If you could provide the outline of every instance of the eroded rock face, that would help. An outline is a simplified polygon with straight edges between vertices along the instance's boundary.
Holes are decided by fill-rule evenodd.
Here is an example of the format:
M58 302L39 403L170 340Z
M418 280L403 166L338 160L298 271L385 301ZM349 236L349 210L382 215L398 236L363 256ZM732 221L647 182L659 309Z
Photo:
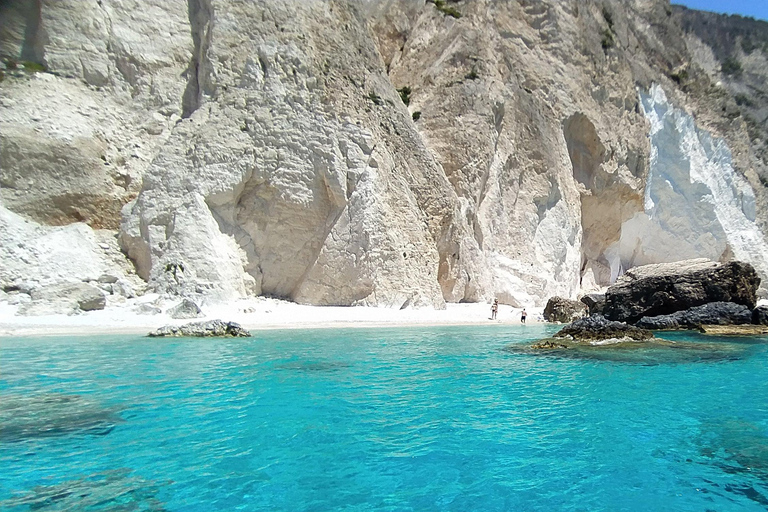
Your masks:
M757 300L756 293L760 283L760 279L752 266L748 263L738 262L720 264L703 260L694 260L669 264L650 265L633 269L606 292L605 316L609 319L634 323L642 318L670 314L713 302L731 302L743 305L750 309L754 308Z
M635 325L640 328L656 330L690 329L699 327L703 325L738 325L752 323L753 313L747 306L730 302L713 302L670 314L641 318Z
M768 222L761 137L745 116L760 113L766 62L760 50L739 57L751 65L749 77L723 76L718 65L737 45L716 53L697 25L662 0L501 2L480 0L455 4L462 17L448 16L432 3L397 0L315 2L272 0L244 3L233 0L97 2L19 0L0 4L0 56L45 67L53 73L35 72L35 65L7 73L0 87L0 201L10 210L45 225L79 225L120 230L120 243L151 291L213 301L262 294L313 304L443 307L445 301L485 301L493 297L513 306L542 305L552 294L568 298L612 284L623 272L639 265L692 257L748 261L764 276L768 271L764 236ZM88 271L73 261L66 278L81 280ZM754 105L742 112L736 102L747 90ZM0 273L9 259L14 256L0 247Z

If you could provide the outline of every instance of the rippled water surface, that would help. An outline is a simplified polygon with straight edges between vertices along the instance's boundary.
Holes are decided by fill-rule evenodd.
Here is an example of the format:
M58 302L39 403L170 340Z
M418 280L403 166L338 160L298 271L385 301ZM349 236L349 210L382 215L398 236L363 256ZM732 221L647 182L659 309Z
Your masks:
M668 339L708 344L628 353L620 350L563 355L527 353L516 348L554 331L548 326L481 327L355 330L269 331L248 340L161 340L136 337L0 338L0 510L110 511L319 510L532 510L743 511L768 509L768 340L756 338L733 340L674 334Z

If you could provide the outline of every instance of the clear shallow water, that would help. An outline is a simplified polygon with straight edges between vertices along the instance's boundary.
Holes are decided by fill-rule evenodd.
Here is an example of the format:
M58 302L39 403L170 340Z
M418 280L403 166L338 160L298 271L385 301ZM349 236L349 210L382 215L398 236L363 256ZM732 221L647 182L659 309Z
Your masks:
M253 340L158 340L135 337L0 339L0 510L166 510L170 511L257 510L607 510L743 511L768 509L768 345L765 339L715 340L711 350L653 350L629 353L618 351L575 357L539 356L505 350L555 331L547 326L516 327L285 331L259 332ZM704 341L676 333L669 339Z

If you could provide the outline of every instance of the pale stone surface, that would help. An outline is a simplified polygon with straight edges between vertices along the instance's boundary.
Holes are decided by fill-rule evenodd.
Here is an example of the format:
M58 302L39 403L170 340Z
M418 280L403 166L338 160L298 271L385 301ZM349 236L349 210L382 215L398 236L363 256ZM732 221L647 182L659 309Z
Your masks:
M0 85L0 200L7 209L56 228L22 226L1 210L0 278L15 285L77 279L96 282L106 268L117 267L116 281L99 283L115 302L142 293L110 239L101 255L99 234L78 223L120 230L120 243L153 293L190 297L202 305L262 294L309 304L444 308L446 302L498 300L512 306L541 305L553 294L569 298L605 287L633 266L696 257L748 260L766 277L764 233L768 218L760 138L737 107L733 93L758 90L766 67L761 51L738 55L750 69L743 79L722 76L719 67L727 53L693 28L682 31L679 22L688 18L662 0L501 2L482 0L455 3L462 17L445 16L432 3L416 0L310 1L161 0L129 1L21 0L0 6L0 54L45 65L52 73L13 72ZM41 247L52 236L55 258L18 245ZM396 90L412 89L407 107ZM763 112L758 93L750 114ZM86 247L80 260L67 247Z

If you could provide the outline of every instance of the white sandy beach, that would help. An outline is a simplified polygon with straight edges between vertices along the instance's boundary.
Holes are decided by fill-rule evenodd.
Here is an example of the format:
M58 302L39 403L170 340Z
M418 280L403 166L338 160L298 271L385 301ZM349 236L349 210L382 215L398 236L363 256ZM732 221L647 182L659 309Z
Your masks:
M145 296L119 304L110 304L104 310L87 312L75 315L22 316L16 315L17 306L0 303L0 336L30 336L108 334L145 334L164 325L179 325L190 322L216 319L238 322L248 330L274 329L371 327L398 327L428 325L489 325L520 324L520 309L500 304L497 320L490 320L490 304L448 304L446 310L420 309L399 309L364 307L325 307L301 305L287 301L261 297L243 300L229 304L201 306L205 317L183 320L170 318L165 311L176 304L178 300L162 304L163 313L152 315L136 313L137 305L148 302L153 296ZM543 322L542 308L528 308L527 323Z

